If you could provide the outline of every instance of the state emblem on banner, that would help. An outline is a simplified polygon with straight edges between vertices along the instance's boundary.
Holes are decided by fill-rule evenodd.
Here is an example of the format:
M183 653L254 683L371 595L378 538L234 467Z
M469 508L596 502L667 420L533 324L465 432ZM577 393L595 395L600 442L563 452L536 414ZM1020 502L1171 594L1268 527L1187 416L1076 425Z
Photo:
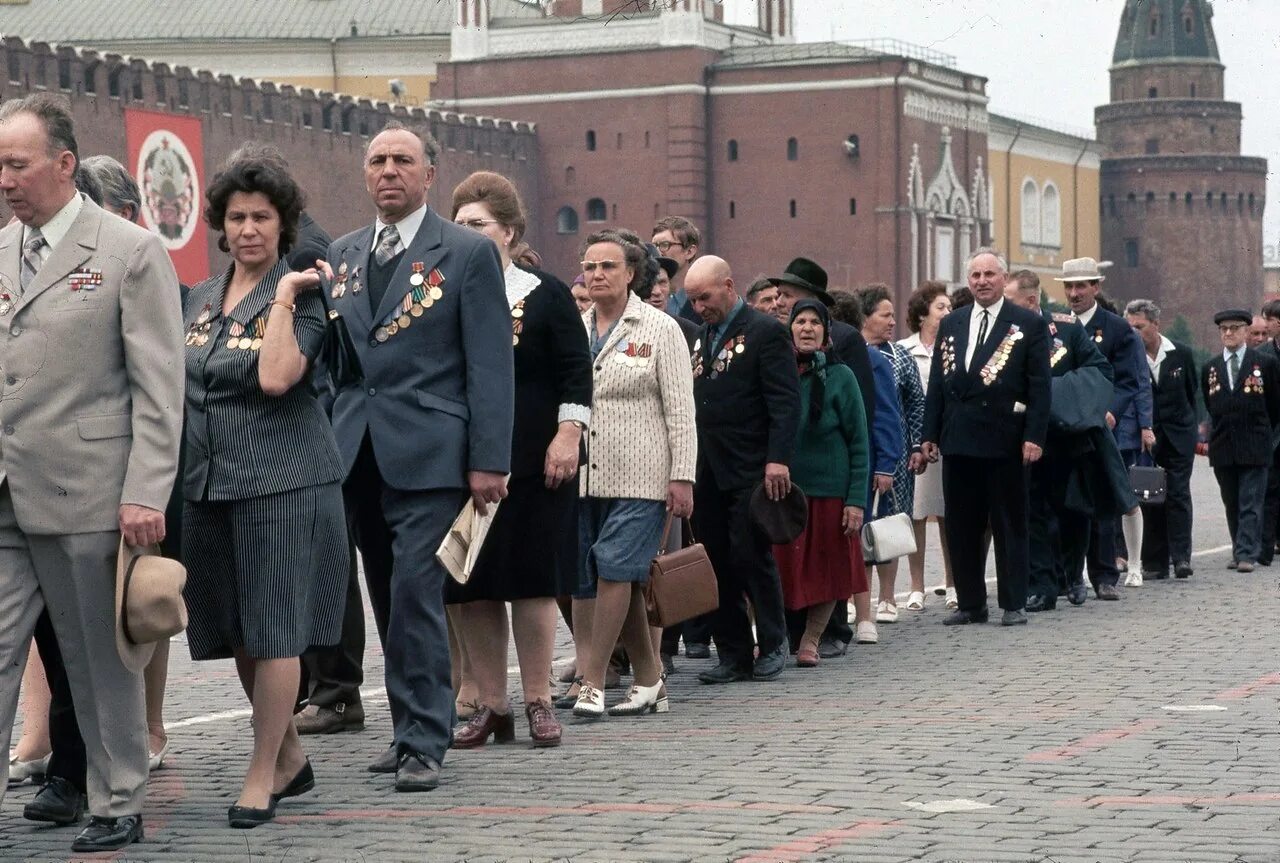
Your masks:
M136 171L142 195L142 214L144 222L161 237L166 247L171 250L183 248L191 239L199 222L199 207L200 195L199 182L190 153L178 134L166 129L156 129L147 136L139 151Z

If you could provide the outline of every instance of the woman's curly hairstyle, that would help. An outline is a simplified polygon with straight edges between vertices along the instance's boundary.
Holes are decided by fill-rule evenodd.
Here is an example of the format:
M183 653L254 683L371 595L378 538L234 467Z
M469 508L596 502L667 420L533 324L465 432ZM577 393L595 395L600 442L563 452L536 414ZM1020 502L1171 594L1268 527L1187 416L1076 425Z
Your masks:
M207 204L204 214L207 223L221 234L217 243L222 252L229 252L224 225L229 200L234 193L261 193L266 196L279 215L281 225L278 254L283 257L293 246L296 240L301 214L306 205L306 195L290 175L283 157L274 148L263 147L248 151L244 149L237 151L238 156L226 164L210 183L206 191Z
M590 246L600 243L613 243L623 250L625 264L633 269L633 277L627 288L644 299L651 291L660 266L655 255L651 259L638 236L633 232L624 228L609 228L589 234L580 249L580 255L584 255ZM645 293L639 293L642 286Z

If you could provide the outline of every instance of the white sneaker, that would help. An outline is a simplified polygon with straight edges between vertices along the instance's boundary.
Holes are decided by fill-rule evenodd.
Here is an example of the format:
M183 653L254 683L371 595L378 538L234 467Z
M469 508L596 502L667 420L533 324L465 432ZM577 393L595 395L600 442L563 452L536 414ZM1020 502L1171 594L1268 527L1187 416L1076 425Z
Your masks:
M1124 587L1138 587L1143 585L1143 577L1140 571L1130 571L1126 576L1124 582Z
M958 599L956 591L954 587L945 589L945 605L947 609L952 610L958 609Z
M856 643L861 644L874 644L878 643L878 629L875 623L871 621L863 621L856 624Z
M919 611L923 610L925 603L925 593L918 591L914 591L909 594L906 609L913 611Z
M882 600L877 603L875 622L882 623L896 623L898 619L898 612L895 604L887 600Z

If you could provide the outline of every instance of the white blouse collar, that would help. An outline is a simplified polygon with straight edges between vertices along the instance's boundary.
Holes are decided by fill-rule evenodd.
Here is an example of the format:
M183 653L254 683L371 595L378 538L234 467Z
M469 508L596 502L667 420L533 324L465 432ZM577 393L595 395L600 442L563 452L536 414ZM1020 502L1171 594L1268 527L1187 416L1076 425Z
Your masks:
M507 300L510 308L514 307L540 285L541 281L538 276L518 268L513 264L508 265L504 272L504 276Z

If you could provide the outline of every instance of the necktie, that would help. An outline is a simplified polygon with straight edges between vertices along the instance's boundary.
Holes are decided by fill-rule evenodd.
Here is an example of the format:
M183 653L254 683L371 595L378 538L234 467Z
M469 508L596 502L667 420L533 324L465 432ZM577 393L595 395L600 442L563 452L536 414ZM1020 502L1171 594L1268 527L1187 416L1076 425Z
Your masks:
M1240 362L1238 353L1233 352L1230 356L1228 364L1231 388L1234 389L1237 387L1240 368Z
M400 240L400 236L395 225L388 225L383 228L375 252L375 258L379 266L385 266L388 261L395 256Z
M971 364L977 362L978 354L984 342L987 335L990 315L989 311L984 309L981 313L982 315L974 348L973 360Z
M39 270L43 262L40 256L40 251L46 244L45 239L38 229L34 229L31 235L23 246L22 260L20 272L20 289L24 293Z

